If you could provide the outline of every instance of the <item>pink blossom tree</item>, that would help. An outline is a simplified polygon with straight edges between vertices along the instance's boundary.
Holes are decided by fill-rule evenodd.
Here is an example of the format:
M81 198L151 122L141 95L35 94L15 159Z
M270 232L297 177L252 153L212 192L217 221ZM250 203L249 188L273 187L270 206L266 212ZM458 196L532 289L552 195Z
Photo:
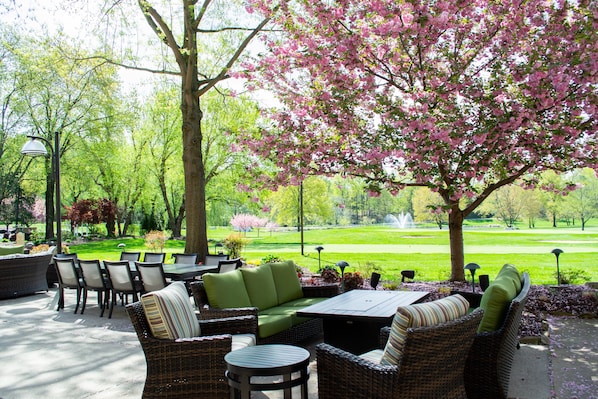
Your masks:
M272 124L258 136L247 137L246 144L257 153L276 162L280 170L278 182L295 183L304 176L316 174L333 175L339 173L365 177L373 193L384 187L395 191L407 186L427 186L442 196L449 219L452 280L464 280L463 220L496 189L522 179L531 186L543 170L565 171L585 165L598 169L597 121L598 17L597 2L588 0L430 1L354 0L305 1L251 0L255 12L261 12L284 31L277 36L264 34L266 53L241 76L252 78L251 85L274 91L281 105L271 111Z
M241 213L243 214L236 214L231 218L230 223L235 229L246 233L246 232L251 230L252 228L256 228L258 231L258 238L259 236L259 229L265 227L268 222L268 218L261 218L257 216L249 214Z

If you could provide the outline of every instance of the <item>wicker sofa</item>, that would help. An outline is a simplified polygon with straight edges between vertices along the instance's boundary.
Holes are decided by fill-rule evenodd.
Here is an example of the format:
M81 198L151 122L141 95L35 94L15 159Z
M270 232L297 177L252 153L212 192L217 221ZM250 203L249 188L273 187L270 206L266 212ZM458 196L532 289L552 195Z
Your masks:
M28 255L18 254L11 255L0 256L0 299L4 299L11 298L33 294L39 291L48 291L48 286L46 274L53 255L49 252Z
M267 343L296 343L322 333L322 319L298 317L296 311L339 293L337 285L302 287L297 276L294 263L288 260L287 262L268 263L254 268L241 268L231 272L219 274L209 273L203 275L203 281L191 283L191 289L202 319L212 319L245 315L253 315L258 317L258 342L262 344Z
M526 273L519 273L514 266L507 264L501 270L497 276L484 293L473 300L474 308L478 305L484 310L484 317L481 322L466 363L465 374L465 383L468 399L484 399L488 398L507 399L511 368L515 351L519 347L518 334L522 313L529 294L530 286L530 276ZM515 284L515 289L510 291L510 283ZM471 303L472 294L466 296Z

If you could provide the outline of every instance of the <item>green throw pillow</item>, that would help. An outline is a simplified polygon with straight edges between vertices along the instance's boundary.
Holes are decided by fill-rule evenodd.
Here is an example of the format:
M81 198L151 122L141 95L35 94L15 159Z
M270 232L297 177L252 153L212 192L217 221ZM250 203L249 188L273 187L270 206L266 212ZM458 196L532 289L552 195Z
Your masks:
M512 277L507 275L503 275L496 278L485 291L480 302L480 307L484 310L484 314L478 328L478 332L489 332L494 331L500 328L511 302L517 294Z
M204 286L210 306L217 308L228 308L251 307L252 305L247 292L241 271L238 269L230 272L221 274L213 273L207 273L202 276Z
M271 268L269 264L265 264L254 268L243 268L239 269L241 272L244 280L248 295L252 305L260 310L263 310L278 305L278 300L274 281Z
M497 278L504 276L508 276L512 281L518 294L522 287L522 280L521 275L515 266L511 264L505 264L498 273Z
M303 291L296 271L294 261L284 261L286 262L272 263L270 264L278 299L278 304L282 304L294 300L299 299L303 297Z
M403 348L407 335L407 329L413 328L436 325L457 319L466 315L469 308L469 303L463 296L456 294L434 301L398 307L398 308L392 323L389 339L386 344L380 364L389 365L398 365L402 354Z

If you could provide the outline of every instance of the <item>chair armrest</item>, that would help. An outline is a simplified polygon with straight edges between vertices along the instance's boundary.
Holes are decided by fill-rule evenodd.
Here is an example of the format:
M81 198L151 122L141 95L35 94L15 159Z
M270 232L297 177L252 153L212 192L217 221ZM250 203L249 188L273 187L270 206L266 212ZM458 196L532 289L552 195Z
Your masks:
M303 293L304 297L331 297L335 296L339 294L339 286L336 284L329 284L326 285L302 286Z
M239 317L230 317L217 319L203 320L199 321L200 326L203 336L209 335L228 334L252 334L257 335L257 316L241 316Z
M258 311L258 307L232 308L218 308L204 307L199 310L198 319L203 320L218 319L231 317L250 316L255 316L257 319Z
M469 302L470 306L470 308L478 308L480 305L482 294L472 292L462 291L452 290L449 295L453 295L458 294L462 296Z
M368 397L375 398L392 397L398 385L398 367L376 364L345 351L327 344L318 344L316 349L318 376L318 390L321 397L345 398L350 397Z
M380 329L379 342L379 347L380 349L384 349L388 340L390 335L391 327L386 326L388 327L383 327Z

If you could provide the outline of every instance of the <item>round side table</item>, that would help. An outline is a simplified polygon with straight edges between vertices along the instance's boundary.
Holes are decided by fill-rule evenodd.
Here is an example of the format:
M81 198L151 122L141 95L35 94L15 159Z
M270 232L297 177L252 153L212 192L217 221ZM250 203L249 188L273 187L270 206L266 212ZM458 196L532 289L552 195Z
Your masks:
M253 346L230 352L224 358L227 365L226 377L231 388L231 399L238 398L240 393L240 399L249 399L252 391L284 390L284 399L291 399L291 387L301 386L301 399L307 399L308 395L307 382L309 378L309 352L302 348L290 345L272 344ZM262 379L252 379L252 377L275 377L282 376L282 380Z

